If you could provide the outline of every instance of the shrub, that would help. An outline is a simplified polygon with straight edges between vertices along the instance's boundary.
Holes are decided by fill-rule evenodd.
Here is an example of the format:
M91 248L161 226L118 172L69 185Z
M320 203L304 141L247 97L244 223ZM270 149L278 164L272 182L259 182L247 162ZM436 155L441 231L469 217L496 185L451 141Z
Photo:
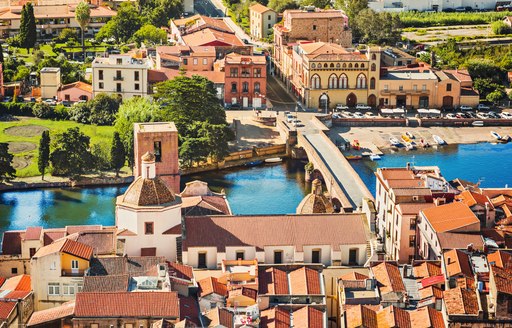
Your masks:
M91 110L91 106L87 103L75 103L69 112L69 115L70 119L79 123L89 124L90 122Z
M54 116L54 107L53 107L46 103L42 102L40 103L36 103L33 107L33 113L35 117L42 118L53 118Z
M495 35L504 35L512 33L512 31L511 27L506 24L502 21L496 21L491 24L491 26L492 30Z
M16 103L10 102L8 103L0 103L0 116L3 115L24 116L34 116L33 112L33 108L34 104L32 103Z

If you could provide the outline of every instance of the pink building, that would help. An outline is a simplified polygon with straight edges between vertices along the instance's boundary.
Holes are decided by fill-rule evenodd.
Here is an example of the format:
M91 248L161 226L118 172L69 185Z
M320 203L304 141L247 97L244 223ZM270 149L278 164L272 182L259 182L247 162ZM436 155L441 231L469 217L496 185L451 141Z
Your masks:
M78 81L70 84L62 85L59 90L56 98L60 101L76 102L80 100L84 100L86 101L92 99L92 86L84 82Z

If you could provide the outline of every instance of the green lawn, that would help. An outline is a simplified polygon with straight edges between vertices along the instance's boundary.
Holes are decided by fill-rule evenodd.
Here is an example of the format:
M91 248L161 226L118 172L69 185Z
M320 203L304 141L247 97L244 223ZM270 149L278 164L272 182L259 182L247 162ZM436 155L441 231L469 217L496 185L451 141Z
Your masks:
M14 152L15 157L14 161L16 166L23 167L17 170L17 177L27 177L40 175L37 166L38 150L39 140L43 127L49 129L52 136L69 128L78 126L82 132L91 138L91 145L101 143L110 145L114 128L109 126L99 126L80 124L73 121L59 121L45 120L33 118L18 117L19 121L5 122L0 122L0 142L5 142L14 143L9 149Z

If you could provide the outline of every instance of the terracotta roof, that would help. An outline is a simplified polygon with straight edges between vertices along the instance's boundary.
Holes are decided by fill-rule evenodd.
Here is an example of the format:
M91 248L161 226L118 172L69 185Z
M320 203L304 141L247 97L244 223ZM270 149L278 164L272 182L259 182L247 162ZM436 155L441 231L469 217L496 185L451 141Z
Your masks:
M291 290L291 295L322 295L320 276L318 271L310 268L302 267L289 273L289 277Z
M227 54L224 59L226 64L241 64L242 62L246 62L250 61L252 63L250 64L255 64L266 65L266 60L265 56L257 56L243 55L236 53L232 52L232 53Z
M463 289L457 286L456 288L450 289L444 291L444 298L446 309L448 315L478 315L479 311L477 296L475 290Z
M449 277L461 275L468 277L473 277L470 261L468 254L462 251L457 249L453 249L448 251L443 254L444 259L448 276Z
M431 196L432 192L430 188L394 188L392 193L396 196Z
M7 301L0 301L0 319L1 319L5 320L9 318L11 313L15 308L17 304L17 302Z
M235 33L223 31L211 28L204 28L195 32L188 34L182 36L184 43L190 46L245 46L245 44L237 37Z
M182 279L192 280L194 278L193 269L192 267L187 265L181 264L174 262L168 262L169 268L169 275L175 277Z
M377 317L377 311L380 310L380 305L345 305L347 327L358 327L373 328L377 328L378 324Z
M339 279L344 280L364 280L369 279L369 276L359 273L354 271L346 274L339 277Z
M248 8L250 9L250 10L261 14L262 13L266 13L264 12L270 11L275 12L275 11L261 4L257 3Z
M339 250L341 245L366 244L366 234L363 224L363 220L360 214L337 214L333 215L303 215L289 216L285 215L251 216L221 216L185 217L186 237L183 241L183 247L185 251L190 247L217 247L219 252L224 252L227 246L255 246L258 251L263 250L265 246L273 246L294 245L297 251L301 252L303 245L330 245L333 251ZM350 235L345 233L351 231Z
M329 9L317 9L312 12L299 9L284 10L283 15L284 16L290 15L292 19L293 18L331 18L346 17L345 13L341 10Z
M377 172L381 174L384 180L392 180L397 179L401 180L408 179L416 179L416 177L413 171L406 168L379 168Z
M20 275L9 278L4 282L0 288L0 290L5 291L30 291L32 290L31 283L31 277L32 276L23 274L24 275Z
M449 249L466 248L468 245L472 244L474 248L482 250L484 245L484 240L482 235L478 234L460 233L442 232L437 234L437 235L441 249L446 250L444 249Z
M471 207L478 204L478 205L485 206L487 203L490 208L494 208L494 207L491 201L488 196L478 193L467 190L466 190L461 193L461 194L455 196L457 197L454 197L467 205L467 206Z
M423 307L413 311L409 311L410 319L412 327L417 328L445 328L444 320L441 312L434 309L430 307Z
M393 262L386 261L372 267L371 266L371 271L373 275L377 281L381 295L390 292L405 292L406 290L399 271L397 264Z
M170 228L162 233L164 235L181 235L182 233L182 227L181 223L175 226Z
M76 82L68 84L61 86L60 91L64 91L66 90L75 88L83 91L88 93L92 93L92 85L89 84L84 82L83 82L80 81Z
M38 226L39 227L29 227L27 228L25 233L24 240L39 240L41 235L42 227Z
M47 246L41 247L32 258L38 258L42 257L59 252L63 252L83 259L90 260L92 256L93 252L93 248L87 245L74 241L70 239L61 239Z
M297 327L319 328L323 328L326 324L324 321L324 312L312 307L307 306L300 309L293 311L293 326L299 328Z
M299 204L296 211L297 214L320 214L327 213L329 214L334 213L334 208L329 198L323 194L319 194L311 193L306 195Z
M487 255L487 258L489 265L494 265L498 267L508 269L512 268L512 251L499 250L495 252Z
M235 298L233 297L243 296L251 299L255 304L258 298L258 294L257 290L244 286L240 287L242 288L233 289L228 292L228 297L227 306L229 307L233 306L233 302L235 306L236 305L236 301L232 301L229 299Z
M57 240L62 238L66 236L66 232L64 228L60 228L58 229L44 229L43 232L43 245L46 246L52 243Z
M205 317L209 320L208 327L233 327L234 321L234 313L224 308L214 308L207 312L206 311Z
M468 71L469 70L462 70L459 69L455 70L442 70L445 72L449 73L455 77L458 81L463 82L472 82L472 79Z
M3 277L0 277L0 288L2 286L7 279Z
M415 278L424 278L428 277L435 276L442 274L440 261L424 261L420 262L416 261L413 264L413 274Z
M424 278L420 281L421 285L421 288L423 288L431 286L440 284L444 284L445 280L444 275L440 274L438 275Z
M75 306L75 301L71 301L63 304L62 305L45 310L33 312L28 323L28 327L43 324L47 324L67 317L71 317L73 315Z
M472 225L478 225L478 230L480 222L475 215L467 205L460 202L455 202L423 210L422 212L432 227L436 232L446 232L459 229L460 228Z
M504 294L512 295L512 269L506 269L495 266L492 266L491 270L492 272L493 278L496 288L497 291L501 293L506 293Z
M430 286L428 287L419 289L420 300L422 300L433 297L437 299L443 299L443 290L438 287L434 286Z
M122 204L141 206L161 206L177 201L173 191L158 177L151 179L138 176L130 185L124 194L119 197Z
M393 327L408 328L412 328L409 312L393 305L385 308L379 311L377 315L378 325L380 327L387 327L385 326Z
M199 318L200 314L199 313L199 307L197 297L193 296L186 296L178 295L179 300L180 314L180 320L187 320L193 323L193 327L199 327L201 322Z
M180 75L180 71L177 69L162 68L159 70L148 70L148 81L152 83L162 82L164 81L171 80ZM195 75L204 77L212 82L216 84L224 84L225 80L225 72L213 71L186 71L184 76L191 77Z
M273 267L269 267L267 268L258 270L258 282L259 286L258 288L259 294L266 295L285 295L290 294L288 282L288 277L286 272L280 269Z
M21 241L24 236L25 232L23 231L7 231L3 233L2 250L2 254L7 255L17 255L21 254Z
M140 317L165 318L179 318L179 304L177 292L126 292L104 293L85 293L81 292L76 295L75 313L74 318L81 318L94 317L109 318Z
M260 325L261 328L290 328L293 321L293 327L302 328L322 328L327 324L324 320L324 312L315 308L307 306L292 311L278 306L262 311L260 316L261 320Z
M130 277L127 273L122 275L93 276L85 276L84 279L82 292L124 292L128 291Z
M85 245L92 247L95 255L106 255L115 254L117 246L116 229L105 229L98 231L88 231L78 232L76 237L74 240Z
M103 228L103 226L99 225L72 225L70 226L66 226L65 229L67 235L70 235L75 233L91 231L101 231Z
M214 28L220 30L229 31L233 31L226 23L223 19L221 19L200 15L195 15L190 17L179 19L173 20L173 23L178 27L186 27L186 32L192 31L203 28Z
M204 215L230 215L231 213L225 197L223 196L192 196L188 197L182 197L182 209L183 215L187 216Z
M213 293L217 294L221 296L226 297L228 294L227 286L224 284L218 281L218 279L214 277L207 277L209 278L205 278L198 281L199 291L199 297L204 297Z
M417 215L421 211L428 208L435 207L435 204L431 203L401 203L396 206L396 207L399 213L407 215L408 213L409 215L413 214Z
M90 265L89 275L93 276L102 275L117 275L128 274L131 276L155 276L158 274L157 269L157 264L166 263L165 257L145 256L139 257L105 257L97 258L95 257L91 260Z

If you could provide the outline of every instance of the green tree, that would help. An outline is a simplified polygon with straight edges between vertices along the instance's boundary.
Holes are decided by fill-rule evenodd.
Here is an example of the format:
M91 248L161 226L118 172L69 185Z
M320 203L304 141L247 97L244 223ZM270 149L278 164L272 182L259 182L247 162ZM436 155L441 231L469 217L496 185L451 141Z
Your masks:
M315 7L324 9L325 8L329 8L331 4L331 1L329 0L301 0L300 3L301 6L315 6Z
M506 93L501 89L497 89L493 91L489 93L488 93L485 99L488 101L494 103L492 104L497 104L498 102L506 97Z
M54 107L46 103L42 102L34 104L32 111L33 111L34 116L45 119L46 118L53 118L54 116Z
M49 166L50 146L50 135L48 130L44 130L42 134L39 144L39 148L38 153L39 153L38 160L38 167L39 171L42 175L42 180L44 180L44 176L46 168Z
M16 81L23 81L29 77L30 73L30 71L28 67L24 66L19 66L16 73L13 77L13 80Z
M6 143L0 143L0 183L3 183L4 181L8 181L16 176L16 171L12 164L14 156L8 152L8 144Z
M150 46L156 45L165 44L167 39L167 32L164 30L156 27L150 24L146 24L139 29L133 36L134 41L139 44L144 43Z
M147 0L139 2L140 7L142 16L146 17L150 20L146 23L149 23L157 27L168 26L169 24L169 20L173 18L178 18L182 15L183 11L183 6L181 0Z
M77 33L75 29L73 28L64 28L54 40L56 42L63 42L74 41L78 41ZM76 11L75 14L76 16Z
M399 16L384 12L377 13L370 9L364 9L357 15L357 20L352 23L352 27L357 31L357 35L365 42L370 43L393 45L401 39L401 25Z
M116 42L126 42L139 30L142 25L142 19L134 4L130 2L123 2L120 6L116 15L105 24L100 30L96 36L97 41L105 39L114 38Z
M53 175L60 176L78 176L84 173L87 169L91 169L94 162L92 154L89 151L90 138L81 132L77 126L73 128L70 128L64 132L56 136L53 142L53 151L50 156L50 161L53 168Z
M268 7L274 10L279 13L285 11L283 10L291 9L295 9L299 8L299 7L298 3L294 0L269 0L268 5Z
M80 25L81 31L81 38L83 57L85 61L85 53L84 32L85 28L87 27L90 21L90 7L88 3L84 1L82 1L76 6L75 13L75 18L79 25Z
M195 163L207 160L208 152L207 148L208 146L208 142L207 138L181 138L181 144L179 148L179 157L181 162L184 167L192 167L194 162Z
M126 159L126 155L125 151L124 146L121 140L118 132L114 132L112 142L110 156L110 161L111 167L115 170L117 178L119 175L119 171L124 165Z
M479 58L480 59L472 59L468 61L466 65L469 73L473 79L479 78L490 79L495 82L499 83L500 81L505 79L506 75L505 71L491 60L487 59L483 59Z
M120 100L117 95L113 94L100 93L95 96L93 100L89 102L90 110L90 115L89 122L93 124L102 125L112 125L115 121L116 115L119 109L120 104Z
M349 24L353 31L354 36L359 37L361 34L357 27L361 24L357 24L357 18L360 12L368 8L368 0L335 0L335 7L342 9L346 14L349 19Z
M26 48L28 53L31 47L33 48L37 40L37 36L35 20L34 12L32 3L29 2L23 6L21 13L20 24L20 29L17 37L19 41L21 47Z
M133 167L134 162L133 155L133 123L155 122L163 120L162 112L159 105L155 102L141 97L134 97L127 100L122 103L116 116L115 127L115 131L117 131L124 146L127 159L130 167Z

